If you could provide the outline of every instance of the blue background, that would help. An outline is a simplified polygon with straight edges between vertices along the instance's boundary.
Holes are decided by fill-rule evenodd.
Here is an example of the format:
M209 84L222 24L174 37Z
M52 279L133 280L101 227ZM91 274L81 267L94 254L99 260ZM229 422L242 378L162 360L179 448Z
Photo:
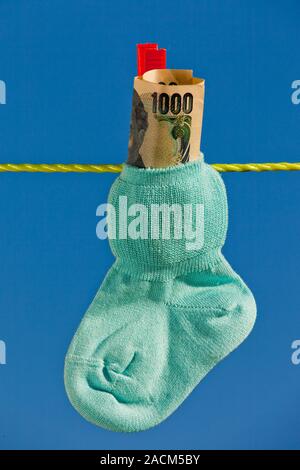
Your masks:
M291 363L291 343L300 337L299 257L299 234L300 174L296 172L224 174L229 199L230 222L225 255L255 293L258 307L258 319L253 333L239 349L214 369L170 418L154 429L133 435L117 434L95 427L82 419L71 406L64 391L63 366L65 353L77 326L113 259L107 242L96 239L96 207L105 201L115 174L0 174L0 234L1 238L0 301L0 338L7 344L7 365L0 367L0 448L157 449L223 449L300 448L300 367ZM299 161L300 135L300 107L291 103L291 83L299 78L300 6L298 1L182 0L114 2L90 0L0 0L0 78L7 84L7 104L0 107L0 162L47 162L118 163L126 160L133 76L136 72L135 44L139 42L156 41L168 50L168 67L193 68L195 75L206 78L206 94L202 146L207 162Z

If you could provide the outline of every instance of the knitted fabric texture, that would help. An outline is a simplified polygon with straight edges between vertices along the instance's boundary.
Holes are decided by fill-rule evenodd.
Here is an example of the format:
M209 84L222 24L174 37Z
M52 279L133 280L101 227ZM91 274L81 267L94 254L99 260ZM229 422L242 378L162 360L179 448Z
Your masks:
M221 253L227 231L227 204L225 187L219 174L208 165L201 161L164 169L142 169L126 166L111 188L109 201L115 209L117 222L116 238L109 241L116 259L75 334L66 357L65 368L65 386L71 402L81 415L95 424L111 430L128 432L144 430L158 424L172 413L211 369L242 342L252 329L256 315L255 301L250 291L238 275L234 272ZM203 207L203 243L201 247L191 244L190 238L153 238L150 216L153 205ZM124 215L119 208L120 196L130 208L133 203L148 208L147 225L142 237L133 239L120 233L120 221ZM174 235L176 223L172 218L170 233ZM192 228L196 229L197 220L192 220Z

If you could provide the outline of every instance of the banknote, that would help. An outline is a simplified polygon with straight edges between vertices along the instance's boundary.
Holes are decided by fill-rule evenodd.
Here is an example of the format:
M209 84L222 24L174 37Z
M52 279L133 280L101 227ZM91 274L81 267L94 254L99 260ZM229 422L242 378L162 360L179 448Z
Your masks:
M156 168L173 166L200 158L200 147L204 101L204 80L193 76L192 70L158 69L149 71L139 77L135 77L134 82L129 144L128 149L128 163L138 167L151 167Z

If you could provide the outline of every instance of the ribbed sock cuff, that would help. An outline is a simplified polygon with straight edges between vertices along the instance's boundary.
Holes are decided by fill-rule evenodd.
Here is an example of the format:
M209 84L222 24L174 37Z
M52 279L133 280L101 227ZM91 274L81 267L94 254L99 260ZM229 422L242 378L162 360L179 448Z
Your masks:
M126 164L125 164L122 172L120 176L120 180L126 182L137 185L149 186L158 185L173 185L184 182L182 181L193 179L200 175L200 172L204 164L203 155L201 153L201 159L196 161L190 162L172 167L164 168L140 168Z
M139 263L129 263L128 260L117 259L114 265L115 269L129 275L134 279L150 281L166 281L188 273L207 270L215 266L222 261L223 257L220 249L209 252L211 253L201 253L197 255L179 262L164 266L158 266L160 267Z
M216 259L225 239L227 224L227 204L225 187L219 174L203 161L203 154L201 160L190 162L173 167L158 169L142 169L126 164L121 174L114 183L110 193L109 202L113 206L116 223L115 230L110 231L115 235L109 239L112 250L117 259L117 265L121 269L132 273L136 271L139 276L143 275L149 279L157 277L161 278L168 277L195 269L204 269ZM134 221L131 226L137 232L129 231L129 224ZM124 204L120 206L120 196ZM128 211L133 208L131 215Z

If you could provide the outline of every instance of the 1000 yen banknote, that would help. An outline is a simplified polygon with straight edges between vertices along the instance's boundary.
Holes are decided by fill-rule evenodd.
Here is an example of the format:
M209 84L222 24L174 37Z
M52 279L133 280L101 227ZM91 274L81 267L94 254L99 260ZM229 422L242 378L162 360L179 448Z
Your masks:
M204 101L204 79L194 78L191 70L179 70L159 69L146 72L142 77L135 77L133 95L129 145L128 152L128 163L135 166L156 168L173 166L200 158L200 146Z

